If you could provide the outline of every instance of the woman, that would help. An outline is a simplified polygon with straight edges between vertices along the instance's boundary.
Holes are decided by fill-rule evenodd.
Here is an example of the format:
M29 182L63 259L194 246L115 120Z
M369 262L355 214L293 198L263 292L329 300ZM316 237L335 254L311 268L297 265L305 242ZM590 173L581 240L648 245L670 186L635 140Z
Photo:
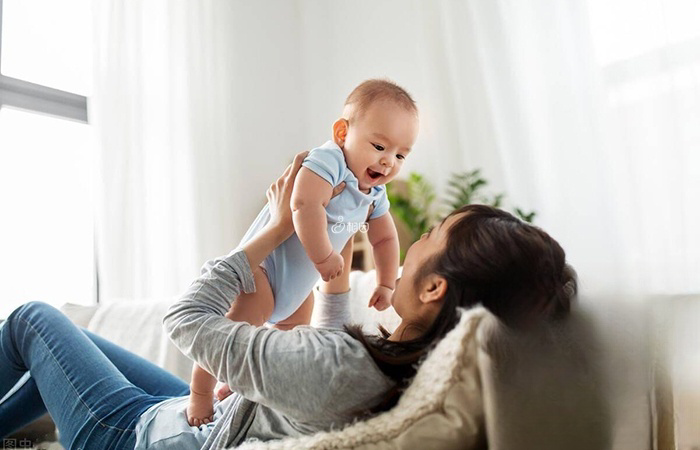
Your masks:
M514 327L527 327L540 320L562 317L568 313L570 297L575 293L575 281L560 246L545 233L501 211L486 206L467 206L453 213L412 245L406 256L402 278L398 282L391 302L402 320L395 332L379 337L366 337L356 328L341 329L347 310L347 294L329 295L318 305L325 308L321 328L301 327L288 332L233 322L223 317L239 293L255 290L250 267L257 267L268 253L293 233L289 200L294 179L303 159L303 152L268 191L272 217L269 226L241 249L205 265L201 275L165 316L163 325L173 342L199 365L230 386L234 394L217 403L214 423L189 428L185 414L188 390L185 383L129 353L75 327L63 314L42 303L27 303L13 312L0 330L0 396L4 395L28 369L33 381L27 385L50 412L59 429L61 442L67 448L107 449L156 448L224 448L251 438L266 440L338 428L363 415L386 409L393 405L415 370L415 365L458 321L458 308L481 303L505 323ZM0 425L10 412L0 409Z

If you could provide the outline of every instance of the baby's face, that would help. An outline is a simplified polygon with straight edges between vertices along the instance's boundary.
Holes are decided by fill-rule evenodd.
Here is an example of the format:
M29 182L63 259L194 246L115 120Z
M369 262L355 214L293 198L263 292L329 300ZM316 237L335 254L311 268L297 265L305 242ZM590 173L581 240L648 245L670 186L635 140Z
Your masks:
M397 176L417 137L418 131L418 119L416 114L389 102L376 102L369 107L359 118L354 120L349 126L346 138L342 146L348 166L357 178L360 190L367 190L374 186L385 184L392 180Z

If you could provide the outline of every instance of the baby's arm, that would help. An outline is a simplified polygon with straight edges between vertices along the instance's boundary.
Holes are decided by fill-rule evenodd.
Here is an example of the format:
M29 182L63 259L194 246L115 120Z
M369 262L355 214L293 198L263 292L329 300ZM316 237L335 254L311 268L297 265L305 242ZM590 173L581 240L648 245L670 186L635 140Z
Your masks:
M399 265L399 243L397 231L390 213L386 213L381 216L369 221L368 238L371 245L376 268L377 280L377 286L370 300L369 307L373 306L379 310L383 310L390 306L390 299L395 286Z
M302 167L296 178L291 198L292 217L296 233L310 258L324 281L332 280L343 271L343 259L341 255L334 251L327 232L327 222L325 209L332 196L333 188L331 184L306 167Z

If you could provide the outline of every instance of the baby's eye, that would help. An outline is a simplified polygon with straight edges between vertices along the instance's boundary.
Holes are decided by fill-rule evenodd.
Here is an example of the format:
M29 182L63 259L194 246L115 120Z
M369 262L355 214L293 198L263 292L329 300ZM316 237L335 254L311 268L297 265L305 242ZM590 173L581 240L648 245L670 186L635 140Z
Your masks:
M401 160L404 160L405 158L405 156L403 155L397 155L397 158Z
M385 148L382 146L378 144L372 144L375 148L376 149L379 151L384 151Z

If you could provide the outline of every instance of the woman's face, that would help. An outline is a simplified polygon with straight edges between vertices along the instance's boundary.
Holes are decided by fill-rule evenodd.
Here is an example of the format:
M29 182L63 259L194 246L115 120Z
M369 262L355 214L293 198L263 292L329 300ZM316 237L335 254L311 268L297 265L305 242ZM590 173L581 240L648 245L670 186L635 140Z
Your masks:
M447 236L450 226L461 218L463 214L449 216L426 233L408 249L404 262L402 275L397 281L396 287L391 302L398 315L405 318L418 313L422 303L419 297L420 285L416 286L415 281L416 276L419 276L420 268L436 255L444 251L447 241Z

